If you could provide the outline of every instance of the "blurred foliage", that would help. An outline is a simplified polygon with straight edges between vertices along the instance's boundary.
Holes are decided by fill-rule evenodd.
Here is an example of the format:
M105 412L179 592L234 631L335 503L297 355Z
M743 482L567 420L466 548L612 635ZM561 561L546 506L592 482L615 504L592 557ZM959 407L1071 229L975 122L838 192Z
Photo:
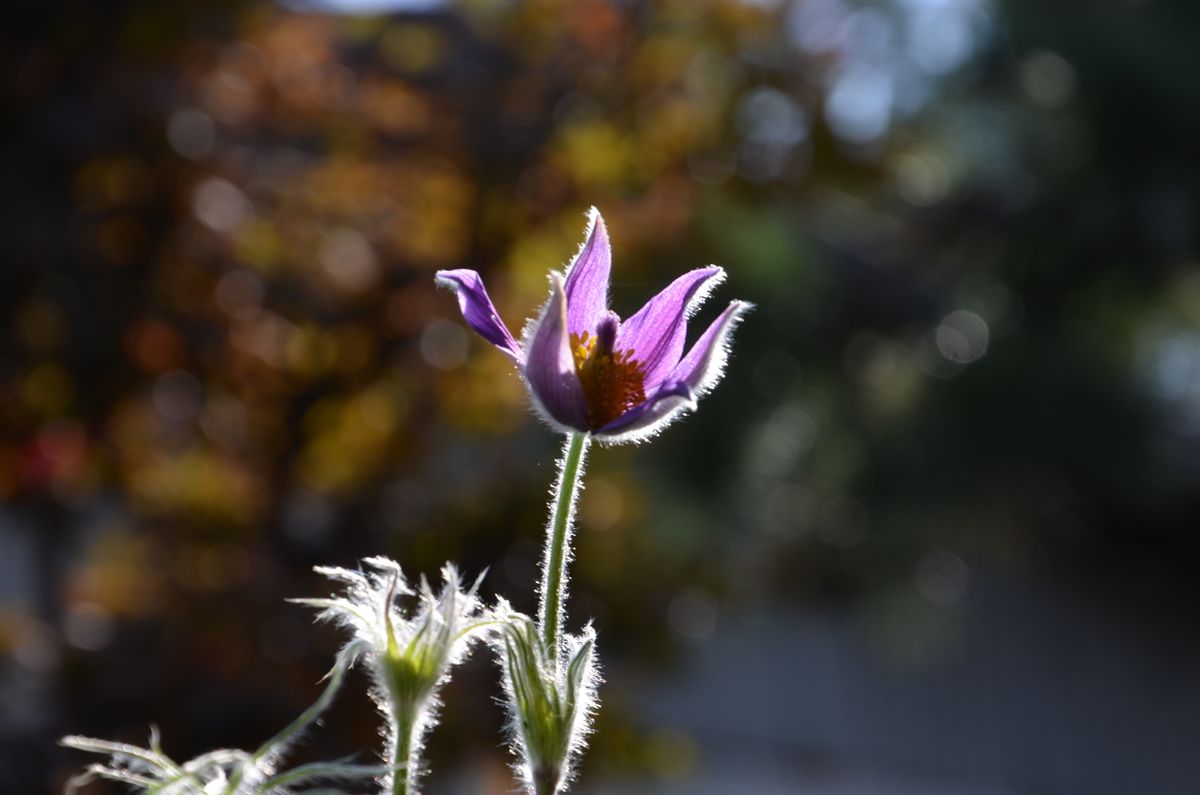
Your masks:
M262 740L311 699L336 642L281 599L321 591L310 565L392 554L416 574L453 559L528 610L556 439L533 421L506 361L464 331L453 299L433 289L437 267L478 267L510 325L544 300L545 273L575 252L588 204L600 206L613 233L615 308L627 314L679 270L715 260L731 272L723 294L760 305L740 333L729 376L695 416L643 449L596 450L582 505L572 616L595 616L609 682L590 769L676 776L696 762L687 738L637 724L619 685L641 668L664 666L711 631L718 604L793 599L855 605L880 621L885 639L924 621L951 620L973 570L1044 576L1158 618L1195 611L1200 504L1199 72L1194 53L1200 17L1186 0L1100 0L1091 14L1019 0L664 0L652 3L468 0L421 11L342 16L262 2L19 3L4 31L4 324L0 344L0 478L4 541L21 570L0 616L13 702L27 705L2 763L22 793L62 780L78 759L46 756L48 740L67 731L138 740L157 721L172 755ZM494 747L500 715L480 712L495 683L481 660L451 691L445 724L433 740L433 763ZM342 753L374 744L370 707L350 699L335 710L320 750ZM471 760L500 793L510 784L497 753Z

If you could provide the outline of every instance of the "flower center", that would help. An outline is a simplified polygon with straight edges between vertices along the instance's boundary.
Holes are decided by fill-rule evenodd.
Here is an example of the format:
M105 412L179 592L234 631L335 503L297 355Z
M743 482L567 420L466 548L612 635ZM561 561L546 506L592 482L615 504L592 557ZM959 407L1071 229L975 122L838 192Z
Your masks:
M632 358L633 351L612 351L610 339L606 344L597 344L601 337L592 335L585 331L580 334L571 334L570 339L577 374L587 401L589 421L592 428L597 429L620 416L629 409L645 401L644 384L644 374L640 363Z

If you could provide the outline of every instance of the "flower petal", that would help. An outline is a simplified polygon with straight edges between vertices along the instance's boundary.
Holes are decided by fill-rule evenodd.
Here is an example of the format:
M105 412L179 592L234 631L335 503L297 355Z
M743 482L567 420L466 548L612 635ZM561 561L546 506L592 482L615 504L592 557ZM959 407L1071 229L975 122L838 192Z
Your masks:
M611 249L604 221L597 209L593 207L589 212L589 230L582 248L568 267L565 285L569 333L578 334L584 331L593 332L608 306L607 297L611 266Z
M622 324L615 346L618 351L632 350L634 359L642 364L645 388L649 391L663 382L679 361L684 349L687 318L703 301L709 291L724 279L724 271L720 267L713 266L686 272L648 302L644 307Z
M570 345L567 321L567 300L561 274L551 271L551 295L541 315L527 331L525 375L536 405L545 419L553 425L563 430L588 431L587 402L577 374Z
M498 314L486 290L481 277L476 271L467 269L437 271L436 280L438 284L455 290L463 316L467 323L475 332L510 356L519 364L523 361L522 353L515 340Z
M695 397L689 386L681 381L666 381L660 385L646 401L632 408L596 431L594 435L605 444L614 444L643 441L655 435L687 410L695 406Z
M691 349L672 371L668 379L685 383L698 398L711 389L721 378L728 355L729 343L732 333L744 315L754 308L752 303L734 300L713 322L693 345Z

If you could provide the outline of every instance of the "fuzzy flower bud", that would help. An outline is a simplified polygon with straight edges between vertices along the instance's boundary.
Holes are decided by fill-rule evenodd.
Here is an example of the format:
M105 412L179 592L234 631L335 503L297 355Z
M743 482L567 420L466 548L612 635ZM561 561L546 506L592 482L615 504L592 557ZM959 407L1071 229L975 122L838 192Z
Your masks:
M343 595L325 599L302 599L294 601L323 609L317 619L334 621L354 633L344 652L364 660L373 678L372 696L387 721L387 751L385 760L391 772L384 777L384 793L413 795L421 770L421 753L424 737L436 722L437 692L448 678L450 668L464 657L477 633L491 621L480 612L480 604L475 594L478 582L465 591L456 568L448 563L442 570L444 586L436 596L424 578L417 592L408 586L397 563L384 557L366 558L364 572L332 567L319 567L315 570L346 586ZM396 602L404 596L418 599L413 612L404 611Z
M579 636L564 635L560 650L549 653L535 622L529 617L511 610L506 602L501 601L496 613L501 628L492 641L502 665L502 682L508 703L510 744L518 758L514 768L529 795L554 795L565 790L574 775L574 764L591 729L591 718L597 706L596 689L599 679L595 656L595 633L589 624Z

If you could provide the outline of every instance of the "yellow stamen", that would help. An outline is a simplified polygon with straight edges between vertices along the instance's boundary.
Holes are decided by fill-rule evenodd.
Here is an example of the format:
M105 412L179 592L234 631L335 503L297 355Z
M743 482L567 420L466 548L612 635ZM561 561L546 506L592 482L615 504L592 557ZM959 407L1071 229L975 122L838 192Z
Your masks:
M580 334L572 334L570 339L576 370L588 404L589 421L593 429L599 428L618 417L629 409L645 401L644 384L644 374L640 363L632 358L633 351L605 351L597 348L597 338L585 331Z

